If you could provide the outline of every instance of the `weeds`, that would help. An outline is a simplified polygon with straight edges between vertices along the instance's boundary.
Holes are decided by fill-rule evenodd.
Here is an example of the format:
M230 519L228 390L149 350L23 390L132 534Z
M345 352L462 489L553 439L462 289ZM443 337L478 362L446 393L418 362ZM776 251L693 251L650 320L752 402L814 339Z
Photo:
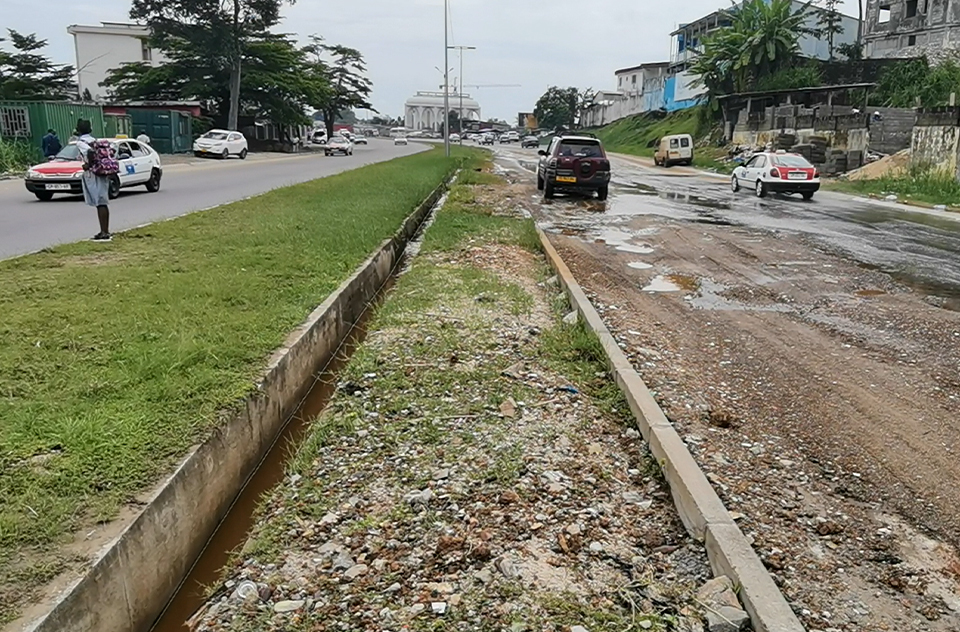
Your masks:
M38 163L43 159L40 150L26 142L0 139L0 174L23 172L29 167Z
M879 179L850 181L837 181L829 183L828 188L855 193L880 196L894 194L901 198L937 205L960 206L960 183L953 173L927 165L912 165L905 171L885 175Z

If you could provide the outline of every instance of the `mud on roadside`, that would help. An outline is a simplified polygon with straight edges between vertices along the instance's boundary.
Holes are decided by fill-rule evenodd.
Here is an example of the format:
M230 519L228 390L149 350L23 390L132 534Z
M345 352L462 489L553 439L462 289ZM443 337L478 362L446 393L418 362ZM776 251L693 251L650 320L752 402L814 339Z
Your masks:
M628 410L604 372L598 345L580 326L561 325L557 288L550 284L529 220L523 220L512 197L517 192L484 176L470 176L479 185L455 187L407 274L403 275L369 327L368 336L346 368L330 407L316 420L282 487L267 497L253 535L203 609L190 621L193 630L571 630L701 630L696 590L711 574L703 547L685 534L665 485L636 432L626 424Z
M955 376L960 363L960 319L955 312L938 309L890 279L790 234L652 216L635 218L613 230L598 228L596 203L562 199L546 205L538 199L529 175L515 170L507 175L531 214L552 230L551 238L679 432L806 626L812 630L960 630L960 559L957 555L960 464L954 453L959 448L960 386Z

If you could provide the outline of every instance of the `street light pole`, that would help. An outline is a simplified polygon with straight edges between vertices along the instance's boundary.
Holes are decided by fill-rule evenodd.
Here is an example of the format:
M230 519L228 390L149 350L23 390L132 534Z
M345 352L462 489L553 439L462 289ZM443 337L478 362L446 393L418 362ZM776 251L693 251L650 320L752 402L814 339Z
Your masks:
M459 110L460 132L462 136L463 130L463 69L463 50L474 50L477 48L473 46L452 46L448 48L458 49L460 66L459 87L458 91L459 97Z
M443 115L444 119L444 138L445 156L449 158L450 154L449 125L449 62L448 57L449 53L448 32L448 0L444 0L444 111Z

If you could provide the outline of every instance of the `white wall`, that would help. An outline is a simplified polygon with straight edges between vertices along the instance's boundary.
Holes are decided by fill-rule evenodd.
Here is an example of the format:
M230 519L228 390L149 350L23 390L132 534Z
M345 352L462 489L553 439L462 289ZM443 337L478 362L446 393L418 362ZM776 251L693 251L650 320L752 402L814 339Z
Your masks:
M144 60L143 38L149 34L146 28L134 26L75 26L67 29L74 37L80 95L87 89L98 100L107 98L107 90L99 85L107 76L109 70L117 68L126 63L149 61L155 66L166 60L160 52L154 48L149 51L150 60Z

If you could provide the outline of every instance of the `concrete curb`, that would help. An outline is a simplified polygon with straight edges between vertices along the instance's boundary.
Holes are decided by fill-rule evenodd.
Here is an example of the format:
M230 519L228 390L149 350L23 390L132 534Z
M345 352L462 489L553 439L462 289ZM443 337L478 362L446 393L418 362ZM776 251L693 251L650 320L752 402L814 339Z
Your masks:
M289 336L282 347L273 354L255 393L248 397L242 407L187 456L174 473L155 490L144 509L118 537L103 548L87 572L60 595L50 610L22 628L34 632L141 632L149 629L179 586L233 502L311 388L314 378L331 360L359 318L390 277L405 249L446 187L443 183L408 217L394 236L385 240L364 263Z
M555 271L572 305L599 339L609 362L612 374L635 416L639 429L661 467L668 483L680 517L689 533L704 543L715 575L726 575L739 587L739 596L757 632L805 632L803 627L745 537L731 517L704 474L628 359L545 234L537 229L549 264Z

